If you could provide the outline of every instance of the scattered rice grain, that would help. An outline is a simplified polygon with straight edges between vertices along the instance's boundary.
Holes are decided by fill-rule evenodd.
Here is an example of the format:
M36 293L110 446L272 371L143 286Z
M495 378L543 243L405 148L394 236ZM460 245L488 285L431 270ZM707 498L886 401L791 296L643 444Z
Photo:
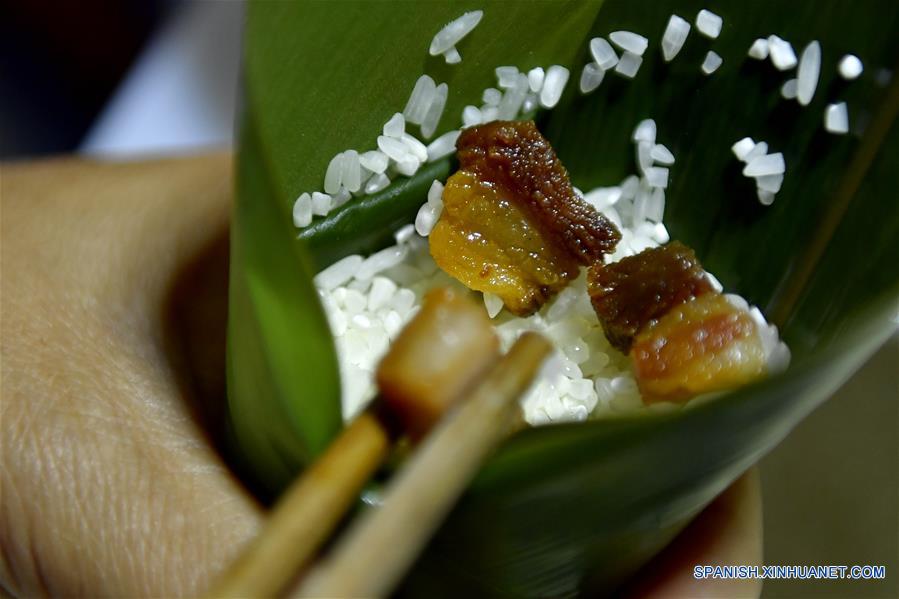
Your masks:
M545 78L545 70L541 67L536 67L527 72L530 91L535 93L539 93L543 86Z
M363 262L362 256L356 255L352 255L339 260L321 271L314 278L314 283L317 288L327 290L332 290L339 286L344 284L354 277Z
M709 75L716 71L720 67L724 60L715 52L710 50L706 54L702 64L701 69L704 74Z
M389 177L384 173L377 173L365 184L365 193L370 195L378 192L386 188L390 183Z
M409 123L420 125L426 114L428 109L431 105L436 88L436 84L430 76L426 75L421 75L417 80L406 106L403 111L406 121Z
M389 161L388 156L379 150L375 150L371 151L368 151L360 155L360 165L374 173L383 173L386 171Z
M797 99L800 105L807 106L811 101L813 97L817 86L820 73L821 61L821 47L818 41L812 41L803 50L799 64L797 78L798 82L797 87Z
M691 28L690 24L684 19L677 15L671 14L662 38L661 47L664 60L669 62L675 58L682 48L687 38Z
M302 193L297 199L294 204L292 214L295 227L300 228L306 227L311 223L313 212L311 197L309 193Z
M759 38L753 42L748 51L748 56L758 60L763 60L769 57L769 47L767 39Z
M798 82L796 78L792 78L786 81L785 81L780 90L781 95L784 99L791 100L796 98L798 93Z
M383 125L383 136L400 139L405 132L405 119L402 113L397 112Z
M861 61L857 56L850 54L845 54L839 62L838 70L841 76L842 77L847 80L853 80L860 76L863 71L863 65Z
M569 78L569 70L563 66L557 65L553 65L547 70L541 91L539 97L540 105L546 108L553 108L559 101Z
M743 175L750 177L758 177L766 175L773 175L785 173L785 162L782 153L768 154L756 157L749 161L743 170Z
M836 134L844 134L848 132L848 111L846 102L834 103L827 106L825 110L825 127L827 131Z
M483 17L483 10L476 10L465 13L456 19L444 26L433 38L429 49L429 55L434 56L442 54L453 47L474 29Z
M591 92L598 88L603 79L605 72L601 67L594 62L590 62L584 66L580 77L579 88L582 94L586 94Z
M462 59L461 55L458 50L454 46L443 53L446 64L457 64L461 63Z
M627 78L633 78L637 73L642 63L642 57L627 51L624 51L615 68L615 72Z
M770 35L768 39L769 56L773 65L779 70L784 71L797 66L798 60L792 45L787 41L775 35Z
M455 149L455 144L460 134L460 130L453 130L441 135L427 146L428 162L432 162L453 153Z
M715 39L720 35L723 24L723 20L720 16L705 9L701 9L697 15L696 20L696 25L699 32L708 38Z
M430 139L438 127L441 118L445 107L448 95L448 86L445 82L435 86L430 105L427 109L421 123L421 131L423 139Z
M618 57L611 45L603 38L598 37L590 40L589 45L590 52L597 64L604 70L608 70L614 67L618 62Z
M332 206L332 199L330 195L319 192L313 192L311 195L311 200L312 212L314 215L323 216L327 215Z

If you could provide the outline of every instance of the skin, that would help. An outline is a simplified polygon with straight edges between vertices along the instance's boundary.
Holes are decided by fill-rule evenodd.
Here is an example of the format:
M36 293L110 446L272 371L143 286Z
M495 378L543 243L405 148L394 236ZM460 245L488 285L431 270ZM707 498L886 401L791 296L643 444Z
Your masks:
M231 188L231 155L219 154L124 164L66 159L0 166L0 435L0 586L11 596L192 596L203 592L213 579L261 528L263 510L231 472L220 456L224 390L224 352L227 276L227 241ZM693 581L692 566L697 563L761 563L761 516L757 476L744 477L711 506L639 577L629 596L759 596L757 583Z

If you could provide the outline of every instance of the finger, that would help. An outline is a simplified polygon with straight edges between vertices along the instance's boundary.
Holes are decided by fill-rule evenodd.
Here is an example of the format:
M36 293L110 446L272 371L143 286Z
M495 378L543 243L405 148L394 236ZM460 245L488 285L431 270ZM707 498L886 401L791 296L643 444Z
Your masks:
M643 599L718 597L739 598L757 598L761 591L761 582L757 580L696 579L693 575L695 565L737 565L760 566L762 561L762 531L760 486L757 469L753 467L704 510L662 553L637 575L635 585L626 596Z
M3 168L4 241L29 257L29 267L53 274L54 282L74 289L88 289L98 294L97 300L114 301L124 306L140 308L147 302L158 302L179 267L227 230L231 195L231 157L228 152L195 157L138 162L109 163L79 159L52 160L22 165L8 165Z
M2 469L0 473L0 540L3 586L22 594L169 596L197 594L257 529L260 517L257 505L228 472L208 442L186 404L188 389L173 362L164 325L163 302L179 271L226 231L230 191L230 157L220 156L113 166L79 161L41 163L23 167L4 167L1 178L4 291L2 295Z

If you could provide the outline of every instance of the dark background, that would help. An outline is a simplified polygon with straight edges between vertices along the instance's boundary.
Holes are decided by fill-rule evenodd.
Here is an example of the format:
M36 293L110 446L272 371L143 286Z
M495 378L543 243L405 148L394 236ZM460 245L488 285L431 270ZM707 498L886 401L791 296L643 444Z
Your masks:
M96 117L152 33L173 11L181 0L0 0L0 159L7 159L70 152L76 149Z

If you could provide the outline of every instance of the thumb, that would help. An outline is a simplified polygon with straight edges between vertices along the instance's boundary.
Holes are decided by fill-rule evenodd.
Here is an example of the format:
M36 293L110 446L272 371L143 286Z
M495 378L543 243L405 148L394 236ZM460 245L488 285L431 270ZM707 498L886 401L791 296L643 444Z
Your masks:
M230 155L128 164L107 164L70 160L4 167L0 181L2 202L2 357L0 514L0 583L16 594L172 596L201 593L210 580L257 530L261 516L257 504L232 476L212 446L193 408L204 389L221 392L224 366L222 343L188 346L183 326L171 323L169 307L183 271L226 234L230 193ZM209 316L207 327L217 328L220 341L225 321ZM206 375L197 376L197 363L206 364Z

